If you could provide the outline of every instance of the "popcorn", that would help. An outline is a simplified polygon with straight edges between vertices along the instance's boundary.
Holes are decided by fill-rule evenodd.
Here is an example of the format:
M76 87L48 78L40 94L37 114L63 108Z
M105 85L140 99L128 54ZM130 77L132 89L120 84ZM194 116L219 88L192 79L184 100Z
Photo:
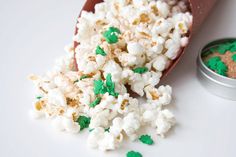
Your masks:
M165 109L165 110L159 112L158 115L158 116L156 120L156 124L157 128L156 130L157 134L160 134L163 138L164 136L164 134L168 132L171 127L175 124L175 120L174 116L170 111Z
M39 118L43 117L52 120L52 124L58 130L73 133L77 133L84 130L89 127L90 132L88 138L87 143L89 147L99 149L103 151L116 149L122 144L124 136L128 136L130 140L136 140L140 135L141 128L148 125L155 129L157 134L163 137L175 123L174 115L170 111L166 109L171 103L172 97L172 88L169 86L157 86L164 70L168 68L172 60L176 59L181 49L187 45L189 32L192 24L192 16L188 9L187 0L106 0L95 5L95 13L83 11L82 12L77 24L78 32L73 38L73 42L77 42L78 46L69 45L65 48L68 54L58 59L52 71L47 72L45 76L41 77L34 75L30 77L36 87L37 100L32 111L30 113L32 117ZM146 96L146 100L142 101L133 96L133 92L141 96ZM75 68L74 59L76 59L77 64L77 68Z
M48 103L51 105L63 106L67 106L66 101L66 99L63 93L58 89L51 89L53 90L49 90L48 95Z
M105 132L103 128L98 127L91 131L91 133L89 135L87 142L88 146L92 148L97 148L103 151L109 150L113 150L119 146L120 141L115 136L108 132Z
M73 121L73 119L65 117L59 116L54 119L53 120L53 124L56 129L60 131L65 131L71 133L78 133L80 129L80 127L77 123Z
M156 6L161 17L162 16L164 18L166 18L168 15L170 10L169 9L169 5L167 3L159 1L157 1L156 4Z
M133 112L130 113L126 116L124 117L123 124L123 129L127 135L132 139L130 140L135 140L137 137L137 132L139 129L141 124L140 123L140 119L138 115Z
M140 43L134 42L129 42L127 45L127 49L130 54L140 56L144 53L144 49L143 49L142 45L138 44Z
M166 105L170 104L171 100L172 89L171 87L167 85L168 86L160 86L157 90L156 88L152 86L148 86L144 88L146 95L146 96L149 102L155 103L157 106L160 105Z
M158 55L155 60L153 64L153 68L154 68L159 71L162 71L166 69L168 60L166 56L162 55Z

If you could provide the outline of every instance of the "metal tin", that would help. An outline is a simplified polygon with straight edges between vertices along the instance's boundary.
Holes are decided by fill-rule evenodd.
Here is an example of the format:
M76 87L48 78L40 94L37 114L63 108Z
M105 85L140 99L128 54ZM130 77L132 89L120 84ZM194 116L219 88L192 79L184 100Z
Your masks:
M225 42L236 40L236 38L228 38L226 39L221 39L211 42L201 49L197 59L197 75L202 85L208 90L212 93L218 96L228 99L236 101L236 79L229 78L224 76L222 76L216 73L207 67L204 63L202 59L202 53L208 50L212 47L216 46Z

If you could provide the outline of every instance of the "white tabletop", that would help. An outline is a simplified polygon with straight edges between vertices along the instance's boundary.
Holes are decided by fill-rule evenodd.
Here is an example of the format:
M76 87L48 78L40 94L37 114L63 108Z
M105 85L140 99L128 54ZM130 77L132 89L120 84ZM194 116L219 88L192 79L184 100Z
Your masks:
M87 148L85 141L87 137L87 132L76 135L55 132L47 121L39 121L31 120L28 115L29 110L34 97L32 83L26 79L27 75L31 73L42 74L52 66L55 58L64 54L63 47L67 44L71 42L77 15L81 8L84 0L36 0L32 1L28 0L9 0L5 1L1 1L0 8L0 88L0 131L0 157L66 157L70 156L85 157L107 157L120 157L125 156L126 151L133 149L142 153L144 157L158 156L163 157L207 157L211 156L218 157L234 157L236 153L236 121L236 102L226 100L213 95L205 90L200 84L196 77L196 66L195 62L197 54L200 48L209 41L223 37L236 37L236 20L235 16L236 4L236 0L220 0L205 23L193 39L187 52L174 70L162 83L171 85L174 90L174 98L172 110L176 116L178 124L165 140L158 138L155 146L147 146L137 142L131 143L125 143L122 148L116 151L105 153Z

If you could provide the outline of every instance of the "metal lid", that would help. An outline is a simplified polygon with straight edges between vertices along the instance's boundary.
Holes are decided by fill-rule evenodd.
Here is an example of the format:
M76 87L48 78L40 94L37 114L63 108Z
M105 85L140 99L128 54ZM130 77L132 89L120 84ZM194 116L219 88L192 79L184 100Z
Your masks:
M200 82L210 91L215 94L222 97L233 100L236 100L236 79L231 78L220 75L208 68L204 63L202 59L202 53L205 52L211 48L218 45L219 44L221 44L225 42L235 41L236 39L236 38L229 38L225 39L221 39L211 42L202 48L199 54L198 55L197 61L198 71L198 77L200 78Z

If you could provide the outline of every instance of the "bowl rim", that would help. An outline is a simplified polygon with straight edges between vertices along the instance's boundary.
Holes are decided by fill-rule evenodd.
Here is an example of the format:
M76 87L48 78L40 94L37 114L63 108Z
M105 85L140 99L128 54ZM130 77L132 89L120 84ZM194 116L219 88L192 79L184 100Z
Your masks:
M216 46L218 44L229 41L236 40L236 37L228 37L224 38L220 38L212 41L207 44L201 48L198 54L197 60L197 64L198 68L200 68L207 76L211 78L211 80L219 84L223 84L222 85L234 88L236 88L236 79L223 76L213 71L206 66L202 59L202 53L214 46Z

